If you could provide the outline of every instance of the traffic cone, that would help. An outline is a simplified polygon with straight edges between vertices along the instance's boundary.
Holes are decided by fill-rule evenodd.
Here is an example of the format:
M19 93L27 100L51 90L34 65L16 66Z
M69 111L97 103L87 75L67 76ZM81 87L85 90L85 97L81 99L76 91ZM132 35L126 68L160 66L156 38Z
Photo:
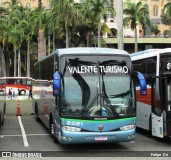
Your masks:
M20 109L20 103L18 99L17 109L16 116L21 116Z

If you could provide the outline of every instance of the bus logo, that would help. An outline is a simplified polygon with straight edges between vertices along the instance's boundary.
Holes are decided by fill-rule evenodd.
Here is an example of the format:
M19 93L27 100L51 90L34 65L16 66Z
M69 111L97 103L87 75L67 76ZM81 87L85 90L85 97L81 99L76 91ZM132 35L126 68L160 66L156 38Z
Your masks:
M98 128L99 130L103 130L103 126L99 126Z
M58 94L58 90L54 90L54 94Z

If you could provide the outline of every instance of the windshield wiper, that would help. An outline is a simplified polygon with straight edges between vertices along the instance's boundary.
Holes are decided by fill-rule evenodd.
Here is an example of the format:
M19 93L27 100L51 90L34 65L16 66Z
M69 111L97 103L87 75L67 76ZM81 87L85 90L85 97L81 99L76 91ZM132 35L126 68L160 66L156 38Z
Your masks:
M119 115L115 109L114 107L113 109L113 107L110 100L109 99L105 94L97 94L93 99L89 105L87 106L86 107L84 112L84 116L87 116L87 112L93 105L99 96L103 98L106 103L107 103L108 107L104 107L106 108L110 108L111 112L112 110L113 115L117 116L118 118L119 116Z
M114 95L110 95L110 98L115 98L124 97L130 94L130 93L129 89L128 91L123 93Z
M87 112L89 109L90 109L98 98L98 97L102 95L103 94L97 94L93 99L90 104L86 106L84 114L85 117Z

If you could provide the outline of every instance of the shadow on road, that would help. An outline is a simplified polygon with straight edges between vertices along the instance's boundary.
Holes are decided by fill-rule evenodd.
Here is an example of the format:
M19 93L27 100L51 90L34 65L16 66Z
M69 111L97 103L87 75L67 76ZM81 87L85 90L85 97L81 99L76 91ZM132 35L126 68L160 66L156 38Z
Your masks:
M136 130L137 133L141 135L146 136L148 138L155 140L159 142L162 142L170 146L171 146L171 138L168 137L160 138L152 136L151 131L150 131L140 128L137 127Z

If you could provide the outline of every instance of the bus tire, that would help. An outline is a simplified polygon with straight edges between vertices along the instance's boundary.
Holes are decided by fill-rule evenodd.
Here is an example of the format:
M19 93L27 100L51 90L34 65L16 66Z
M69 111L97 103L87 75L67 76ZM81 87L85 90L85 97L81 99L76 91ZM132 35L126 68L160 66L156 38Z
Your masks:
M36 121L39 122L40 122L40 119L38 115L38 106L36 101L35 105L35 109Z
M4 115L3 113L1 121L1 125L5 124L4 123Z
M0 113L0 125L3 125L4 123L4 113Z
M149 127L150 135L152 138L152 121L151 116L150 114L149 121Z
M55 135L56 131L55 127L54 126L52 113L50 113L49 124L49 131L53 139L54 143L58 143L58 141Z
M22 89L23 90L18 91L20 92L20 95L25 95L26 93L26 91Z
M6 101L4 104L4 116L6 112Z
M1 112L0 115L0 127L2 125L2 121L1 116L2 118Z
M51 112L50 114L49 118L50 116L49 121L49 132L53 137L54 133L54 128L53 124L54 126L53 121L53 117Z

